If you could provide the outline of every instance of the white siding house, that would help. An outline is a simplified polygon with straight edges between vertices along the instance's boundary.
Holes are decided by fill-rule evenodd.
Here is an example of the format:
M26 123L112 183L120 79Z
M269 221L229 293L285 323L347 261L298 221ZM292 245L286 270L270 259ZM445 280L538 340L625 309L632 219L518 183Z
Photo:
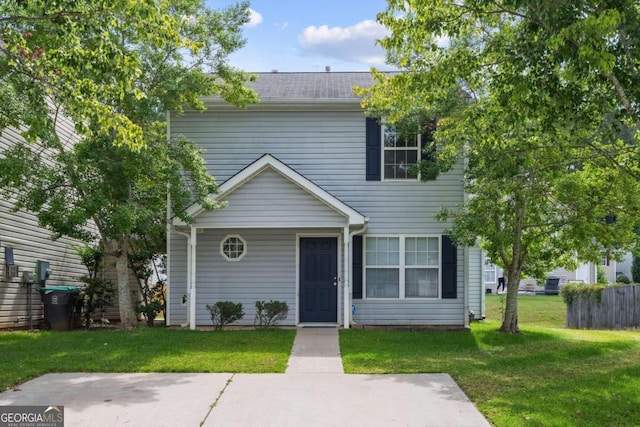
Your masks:
M446 225L435 220L433 215L443 207L457 207L464 201L462 165L426 184L410 174L408 166L420 159L420 137L399 144L391 131L366 118L352 87L372 85L370 73L264 73L253 85L262 102L245 110L233 108L216 99L207 99L208 110L203 113L188 111L181 115L169 113L169 132L172 137L183 135L202 146L207 167L221 185L216 198L227 203L223 209L208 212L195 205L190 210L196 222L187 225L174 217L168 235L168 324L194 327L212 324L206 305L223 299L243 303L246 315L240 324L253 324L255 300L282 300L290 305L289 317L282 324L399 325L468 326L470 310L479 318L485 313L481 250L454 246L445 234Z

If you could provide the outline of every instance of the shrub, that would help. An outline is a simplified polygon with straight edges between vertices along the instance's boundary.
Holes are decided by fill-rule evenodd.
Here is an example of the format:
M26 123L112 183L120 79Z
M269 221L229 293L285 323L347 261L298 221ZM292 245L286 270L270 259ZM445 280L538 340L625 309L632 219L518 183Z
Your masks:
M595 302L600 302L602 297L602 289L608 286L601 284L596 284L588 285L576 283L565 284L561 289L560 292L564 302L568 305L572 305L573 301L580 296L589 296L594 299Z
M289 308L286 302L272 300L268 302L262 301L256 301L255 305L256 309L256 316L254 321L254 325L262 327L275 326L279 321L283 320L287 317Z
M82 264L87 268L88 274L78 278L85 284L82 293L82 297L81 301L85 327L89 328L94 321L94 314L99 310L103 313L107 307L112 304L116 291L115 285L111 281L101 278L99 273L103 266L105 253L101 246L86 246L82 247L74 247L75 252L80 256Z
M628 284L632 283L631 282L629 278L625 275L623 274L619 274L616 279L617 283Z
M209 310L215 330L222 330L224 326L234 322L243 318L244 314L241 303L234 303L230 301L219 301L212 305L206 305L206 308Z
M606 274L604 269L605 268L598 264L597 269L597 283L600 284L608 284L609 282L606 276Z

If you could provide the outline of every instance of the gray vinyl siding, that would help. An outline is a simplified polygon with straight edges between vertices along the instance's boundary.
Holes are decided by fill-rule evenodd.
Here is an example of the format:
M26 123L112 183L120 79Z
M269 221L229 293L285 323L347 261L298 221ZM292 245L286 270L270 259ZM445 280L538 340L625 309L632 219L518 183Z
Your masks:
M223 209L203 213L198 216L198 226L227 227L263 227L268 228L281 227L344 227L347 223L346 218L279 174L271 169L267 169L234 191L222 200L229 204Z
M296 255L298 235L337 235L341 230L312 229L207 229L197 235L196 307L196 325L201 326L212 326L210 314L205 305L220 301L230 301L243 304L245 315L242 321L236 322L237 325L253 325L255 314L255 301L260 300L276 300L288 302L290 312L281 325L294 325L297 317L296 297L298 293ZM170 295L171 325L179 325L187 321L187 304L181 304L183 295L187 295L187 279L186 238L173 232L171 246ZM239 234L247 243L247 253L240 261L232 262L225 260L220 253L220 242L229 234ZM338 268L341 275L343 258L339 257ZM339 292L338 296L339 306L337 310L341 310L341 296ZM342 241L337 237L339 246Z
M481 249L477 247L468 247L469 271L469 309L474 312L476 318L480 318L484 317L484 292L485 292L483 284L483 253Z
M10 211L16 199L0 198L0 328L23 328L29 325L28 318L27 289L21 283L23 271L35 271L38 260L49 261L52 273L47 285L79 285L78 277L86 273L86 270L70 245L79 243L66 237L55 241L51 240L49 231L39 226L35 215L22 210L15 212ZM33 323L34 327L38 327L43 317L40 295L37 289L41 286L35 283L32 287L32 298L31 302ZM6 278L4 252L5 246L13 246L15 262L19 269L19 276L14 278ZM0 155L20 139L19 132L11 128L4 128L0 137ZM62 140L70 140L73 128L67 122L61 122L58 127Z
M207 166L220 184L266 153L272 155L331 194L369 218L366 234L431 234L442 235L448 226L435 220L434 215L444 207L456 207L464 202L462 165L430 182L406 181L365 181L365 116L356 103L353 111L251 111L208 111L204 113L187 112L182 116L171 115L171 134L182 135L196 142L205 149L204 158ZM362 300L354 319L357 323L378 324L425 324L462 325L464 321L464 259L461 249L458 259L458 299L424 300ZM233 280L233 285L244 280L243 274L257 274L263 277L268 276L260 270L271 271L258 260L249 269ZM286 271L295 260L294 256L272 260L280 264L274 269ZM198 324L202 321L204 303L210 303L198 293ZM294 213L287 220L297 220L296 206L287 206ZM183 267L172 260L172 269ZM213 264L209 264L210 274L214 273Z
M251 111L223 112L210 111L203 113L188 112L182 117L171 116L171 132L176 135L181 134L196 142L205 150L204 157L208 168L220 184L266 153L271 154L316 184L370 219L367 232L372 234L391 233L395 234L410 233L442 234L447 225L435 221L434 215L442 207L455 207L463 202L462 171L461 166L432 182L404 181L387 181L377 182L365 180L365 119L362 111L344 112L321 111L317 112L261 112Z

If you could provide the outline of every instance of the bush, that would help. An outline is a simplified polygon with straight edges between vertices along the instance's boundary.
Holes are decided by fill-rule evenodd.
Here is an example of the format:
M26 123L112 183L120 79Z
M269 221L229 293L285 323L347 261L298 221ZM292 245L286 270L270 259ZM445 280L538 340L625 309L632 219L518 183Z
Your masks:
M219 301L212 305L206 305L206 308L209 310L215 330L222 330L224 326L234 322L243 318L244 314L242 304L237 302L237 304L230 301Z
M594 284L588 285L576 283L565 284L561 289L560 293L565 303L570 306L577 297L582 296L590 296L595 302L600 302L602 298L602 289L608 286L601 284Z
M287 317L289 308L287 302L275 301L272 300L268 302L262 301L256 301L255 305L256 309L256 316L254 321L254 325L261 327L275 326L279 321L283 320Z
M598 264L597 269L597 283L600 284L608 284L609 282L606 276L606 274L604 269L605 268Z
M94 314L99 310L103 313L107 307L111 305L116 294L116 287L111 281L101 278L99 273L103 266L105 253L101 246L85 246L83 247L74 247L75 252L80 256L82 264L87 268L88 274L80 277L79 278L85 285L82 291L82 298L84 322L85 327L89 328L94 321Z
M625 275L623 274L619 274L616 279L617 283L628 284L632 283L631 282L629 278Z

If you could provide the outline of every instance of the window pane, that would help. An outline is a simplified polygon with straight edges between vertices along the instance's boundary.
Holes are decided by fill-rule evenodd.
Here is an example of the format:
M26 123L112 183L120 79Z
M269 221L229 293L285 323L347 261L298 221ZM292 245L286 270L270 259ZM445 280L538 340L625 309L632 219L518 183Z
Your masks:
M366 270L366 298L399 298L399 269L390 269L368 268Z
M405 296L408 298L416 298L437 297L438 293L438 269L405 269Z

